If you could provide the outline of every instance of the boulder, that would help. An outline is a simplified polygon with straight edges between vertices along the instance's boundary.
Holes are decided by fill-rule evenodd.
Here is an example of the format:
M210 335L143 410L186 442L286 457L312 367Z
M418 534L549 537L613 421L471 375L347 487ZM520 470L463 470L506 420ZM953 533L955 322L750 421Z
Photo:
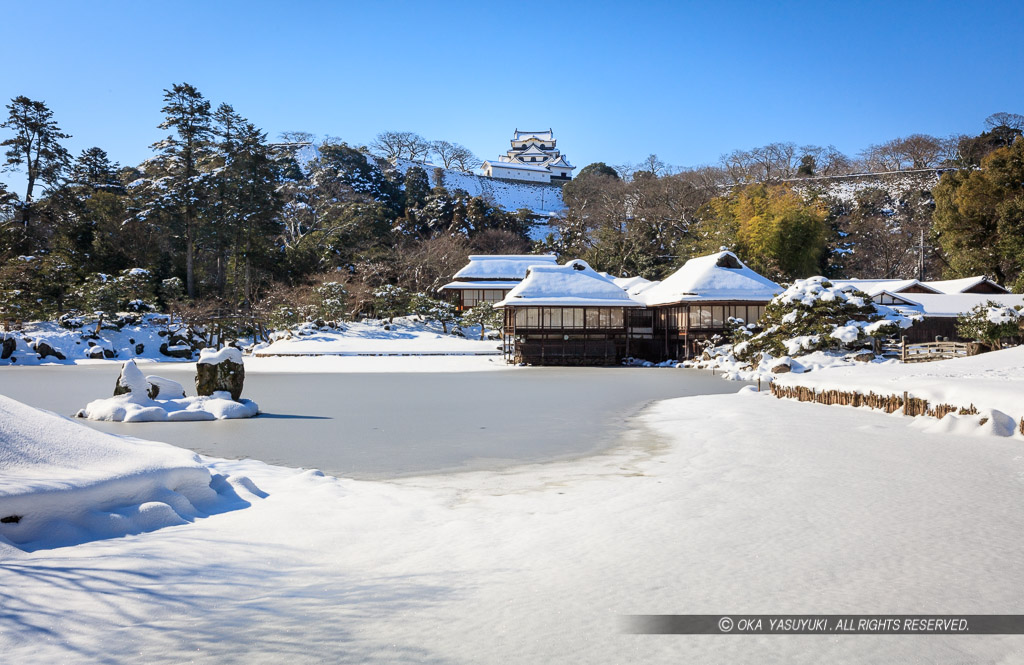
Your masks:
M876 357L874 353L870 352L862 352L864 353L859 353L853 356L853 360L857 362L869 362L873 361Z
M173 346L169 346L166 342L160 345L160 353L166 356L187 359L191 359L193 354L193 349L189 346L185 345Z
M55 349L45 341L39 339L34 346L34 349L39 356L40 359L44 359L50 356L54 356L59 360L66 360L65 356L60 352Z
M241 351L233 347L228 347L219 350L207 349L202 349L197 366L196 386L198 396L209 396L220 391L230 393L231 399L238 401L241 397L244 380L244 368Z
M0 359L6 360L13 354L17 347L17 343L15 338L11 336L5 336L0 347Z
M151 399L155 399L159 396L165 400L185 398L185 394L183 386L177 382L163 377L151 375L147 375L145 378L148 385L148 395Z
M770 371L774 374L788 373L792 371L791 365L787 362L780 362L771 367Z
M143 343L139 343L135 344L135 351L136 355L141 355L144 353L145 347Z
M104 359L104 351L101 347L93 345L88 348L86 352L87 356L92 359Z
M131 394L137 397L148 394L149 385L146 378L138 368L133 360L130 360L122 365L122 369L115 384L114 396L125 394Z

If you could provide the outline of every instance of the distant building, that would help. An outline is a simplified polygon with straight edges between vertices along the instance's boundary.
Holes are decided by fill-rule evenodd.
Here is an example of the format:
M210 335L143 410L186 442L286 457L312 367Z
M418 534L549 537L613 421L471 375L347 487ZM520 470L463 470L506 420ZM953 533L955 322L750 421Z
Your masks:
M483 173L489 177L495 177L534 182L565 182L572 179L572 172L575 168L560 151L556 149L556 142L551 129L544 132L524 132L516 129L513 136L510 149L496 160L483 161Z
M482 302L494 304L504 299L506 295L524 279L530 266L535 265L557 265L556 255L550 254L546 255L469 255L469 263L453 276L453 281L441 287L441 291L453 295L458 310L463 311L471 308Z
M643 303L633 299L621 288L595 271L583 260L574 260L563 265L545 264L531 265L526 276L496 307L504 310L503 336L506 359L517 364L552 365L614 365L630 354L631 311L644 309Z

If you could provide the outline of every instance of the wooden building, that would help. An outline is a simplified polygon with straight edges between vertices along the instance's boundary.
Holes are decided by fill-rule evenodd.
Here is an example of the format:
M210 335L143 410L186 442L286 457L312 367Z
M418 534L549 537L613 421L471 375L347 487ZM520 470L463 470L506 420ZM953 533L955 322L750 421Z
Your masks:
M746 323L753 323L760 319L772 298L783 290L778 284L760 275L741 262L731 251L721 251L715 254L688 260L684 266L661 282L639 292L636 297L645 303L653 315L653 329L650 341L638 339L634 345L640 356L653 360L675 359L680 360L691 358L698 354L703 343L717 335L724 335L730 328L730 319L740 319Z
M617 364L631 353L631 324L638 320L631 315L634 311L643 309L643 304L631 298L624 290L594 271L581 259L562 265L535 265L530 267L526 276L496 307L504 310L504 335L506 359L517 364L552 365L606 365Z
M470 255L468 264L454 275L453 281L441 287L441 292L452 297L459 311L467 310L482 302L488 302L493 305L504 299L509 292L522 281L531 265L557 265L557 258L552 254L546 255Z

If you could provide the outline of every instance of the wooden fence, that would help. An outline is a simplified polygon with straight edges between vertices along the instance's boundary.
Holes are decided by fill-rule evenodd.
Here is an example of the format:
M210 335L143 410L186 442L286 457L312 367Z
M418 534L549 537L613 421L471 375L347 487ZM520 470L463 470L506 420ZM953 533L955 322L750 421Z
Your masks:
M889 413L894 413L898 411L907 416L928 416L940 419L950 413L962 415L977 415L980 411L972 404L966 408L948 404L930 405L927 400L910 396L905 390L902 395L896 394L883 395L870 392L866 395L855 391L829 390L817 390L803 386L780 386L773 381L770 385L771 394L778 398L795 399L802 402L812 402L827 405L838 405L879 409ZM1020 432L1024 435L1024 417L1021 417L1018 427Z
M963 357L967 357L969 353L969 344L960 342L938 342L907 344L905 336L898 345L900 360L905 363L926 362Z

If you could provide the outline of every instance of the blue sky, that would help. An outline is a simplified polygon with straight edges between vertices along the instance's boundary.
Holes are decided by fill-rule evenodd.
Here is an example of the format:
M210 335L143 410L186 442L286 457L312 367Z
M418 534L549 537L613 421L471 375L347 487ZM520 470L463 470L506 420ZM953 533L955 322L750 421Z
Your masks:
M1024 3L1016 2L542 2L259 2L40 2L5 3L4 54L0 95L5 100L21 94L48 102L62 128L75 136L67 144L74 154L96 144L122 163L137 163L151 154L147 146L158 139L162 90L177 82L192 82L214 103L227 102L274 137L285 130L303 130L364 145L382 130L412 130L428 138L461 142L485 159L506 150L512 129L554 129L560 146L574 164L638 162L653 151L671 165L690 166L715 162L722 153L776 141L831 144L852 155L869 144L912 133L978 133L986 116L997 111L1024 113ZM20 184L20 177L6 174L4 181Z

